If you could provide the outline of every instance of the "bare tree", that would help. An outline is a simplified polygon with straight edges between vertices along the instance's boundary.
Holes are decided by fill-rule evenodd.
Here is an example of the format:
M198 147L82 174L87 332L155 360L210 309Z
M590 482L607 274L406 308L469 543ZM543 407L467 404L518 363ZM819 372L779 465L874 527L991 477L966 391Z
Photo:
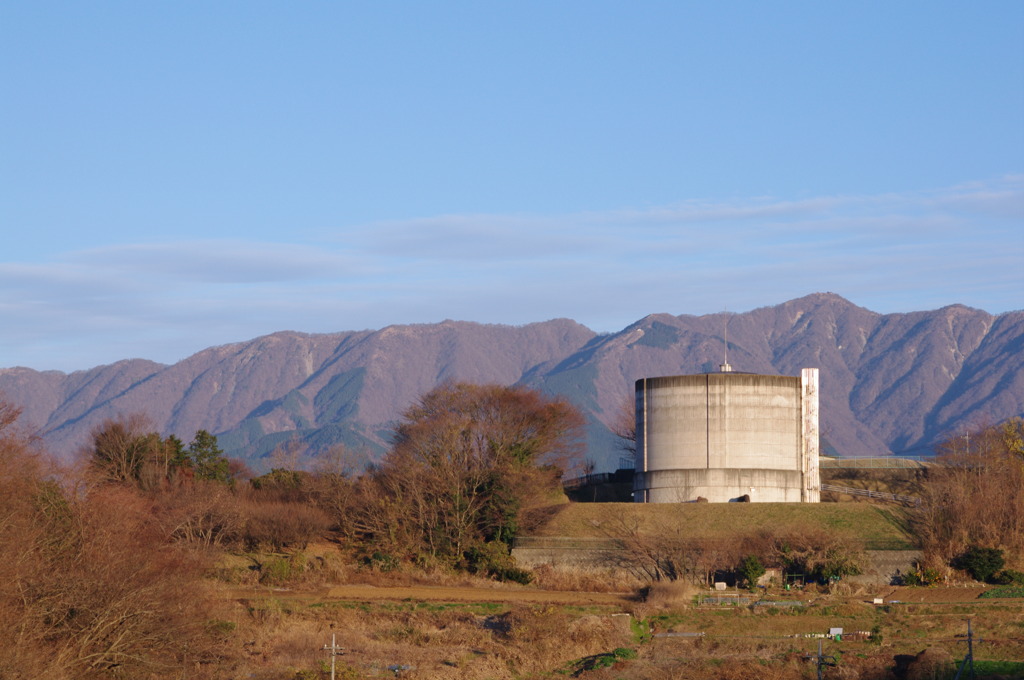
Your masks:
M612 432L618 439L619 448L631 458L635 458L636 452L636 421L635 398L627 397L621 402L612 422L611 427Z
M913 515L915 529L924 542L926 551L943 564L972 545L1005 549L1017 560L1024 560L1024 443L1024 419L1014 418L1000 425L986 427L951 437L940 445L938 464L930 467L922 486L922 502Z

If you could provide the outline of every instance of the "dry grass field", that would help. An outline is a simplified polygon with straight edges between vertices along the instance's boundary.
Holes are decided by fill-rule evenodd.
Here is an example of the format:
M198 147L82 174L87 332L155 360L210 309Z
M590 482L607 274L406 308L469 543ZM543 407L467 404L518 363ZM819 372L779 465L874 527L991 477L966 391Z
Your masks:
M792 680L818 677L814 658L819 646L836 665L823 668L822 678L881 680L952 677L967 648L967 620L972 621L977 678L1024 678L1024 599L980 599L989 586L922 587L860 586L843 582L791 590L766 589L753 597L772 604L700 605L701 595L712 594L681 582L663 582L641 587L633 581L602 582L580 575L523 587L449 573L401 570L384 573L340 561L335 544L311 545L305 557L312 571L281 588L242 582L221 586L225 622L235 654L223 662L224 677L320 679L329 677L329 657L322 647L334 637L345 652L336 658L336 677L495 680L577 677L593 680L742 679ZM747 504L663 506L570 504L554 509L536 536L603 538L609 516L654 532L681 525L712 538L737 530L813 528L886 541L907 540L893 508L859 503L810 506ZM840 640L822 637L836 627L845 631Z
M799 601L800 606L697 606L692 588L667 583L640 594L553 593L526 587L496 588L490 583L465 581L458 585L344 585L312 589L225 588L226 619L242 649L236 660L223 668L228 677L275 678L324 678L327 657L322 648L334 636L346 653L336 659L338 678L378 677L499 679L576 677L630 680L653 678L813 678L817 668L805 657L816 652L820 637L834 627L844 629L843 640L823 639L824 653L835 657L838 665L825 670L824 678L888 679L902 677L952 677L953 661L965 655L967 619L972 620L976 659L997 670L976 677L1009 678L1024 675L1024 600L978 600L981 588L808 588L799 592L764 593L765 599ZM909 664L926 650L915 674L898 676L898 664ZM909 596L920 593L930 602L912 602ZM884 597L886 605L871 604L874 597Z

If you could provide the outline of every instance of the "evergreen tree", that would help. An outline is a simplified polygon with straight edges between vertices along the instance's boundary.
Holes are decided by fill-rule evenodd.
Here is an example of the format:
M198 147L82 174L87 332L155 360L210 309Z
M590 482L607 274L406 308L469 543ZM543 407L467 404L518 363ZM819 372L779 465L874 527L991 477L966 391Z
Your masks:
M225 483L229 482L229 468L228 461L223 454L223 450L218 447L217 437L204 430L198 430L188 448L188 456L191 461L197 479L203 479Z

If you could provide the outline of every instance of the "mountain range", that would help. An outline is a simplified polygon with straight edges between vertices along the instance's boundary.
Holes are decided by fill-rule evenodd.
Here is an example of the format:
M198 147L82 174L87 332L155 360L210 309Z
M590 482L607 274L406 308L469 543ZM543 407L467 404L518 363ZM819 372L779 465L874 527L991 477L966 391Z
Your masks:
M266 468L269 452L297 438L314 454L340 443L374 457L386 449L394 422L419 396L445 380L525 385L571 399L588 418L588 455L599 470L615 469L621 452L610 428L632 404L633 383L637 378L714 371L727 358L735 371L798 376L801 367L819 367L823 445L828 454L849 456L929 453L936 442L969 429L1024 414L1024 310L994 315L957 304L926 312L879 314L857 306L833 293L820 293L739 314L685 315L651 314L615 333L599 334L572 320L558 319L514 327L454 321L429 324L390 326L381 330L314 334L285 331L238 343L209 348L170 366L136 358L73 373L15 368L0 369L0 395L22 408L24 421L39 431L49 451L67 461L88 442L90 431L105 419L136 413L147 415L156 430L188 440L199 428L214 432L228 455L245 459L256 469Z

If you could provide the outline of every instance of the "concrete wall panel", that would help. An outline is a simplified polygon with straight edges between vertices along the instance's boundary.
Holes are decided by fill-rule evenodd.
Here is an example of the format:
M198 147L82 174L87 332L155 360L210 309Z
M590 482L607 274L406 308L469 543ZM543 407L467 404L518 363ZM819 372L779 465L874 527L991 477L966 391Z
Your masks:
M711 502L735 502L744 495L748 496L751 502L801 502L801 474L797 471L757 469L731 469L714 468L710 469L650 471L643 473L643 482L646 489L648 502L663 502L667 503L690 502L702 497Z

